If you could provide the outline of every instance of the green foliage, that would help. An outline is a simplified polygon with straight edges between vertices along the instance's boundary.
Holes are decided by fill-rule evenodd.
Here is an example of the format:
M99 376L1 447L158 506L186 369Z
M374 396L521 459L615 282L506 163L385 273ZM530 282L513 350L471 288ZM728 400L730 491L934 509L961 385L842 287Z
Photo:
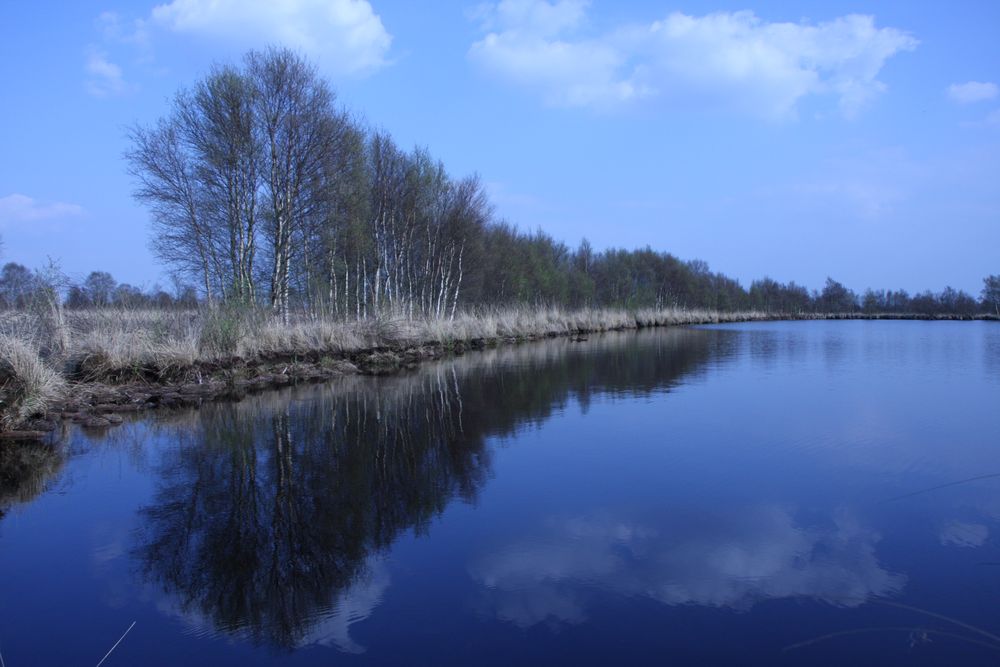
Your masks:
M208 357L238 356L243 344L253 331L258 330L260 314L253 309L238 303L224 303L209 310L204 318L198 339L198 350L201 355Z

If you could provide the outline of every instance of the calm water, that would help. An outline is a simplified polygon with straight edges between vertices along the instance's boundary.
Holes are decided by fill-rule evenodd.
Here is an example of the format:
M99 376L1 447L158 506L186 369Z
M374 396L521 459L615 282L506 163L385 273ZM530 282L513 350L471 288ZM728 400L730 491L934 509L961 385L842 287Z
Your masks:
M390 379L356 378L142 418L99 438L71 429L60 449L0 447L0 648L7 666L95 664L130 625L136 624L104 665L631 664L1000 664L1000 325L990 323L794 322L663 330L596 336L583 344L560 340L471 354Z

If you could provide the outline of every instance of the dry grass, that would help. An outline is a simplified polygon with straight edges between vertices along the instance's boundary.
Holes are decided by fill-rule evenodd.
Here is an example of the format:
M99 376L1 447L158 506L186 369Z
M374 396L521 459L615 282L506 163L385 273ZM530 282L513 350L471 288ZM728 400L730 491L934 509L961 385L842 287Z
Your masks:
M5 335L0 335L0 429L11 429L29 418L44 413L52 402L58 399L62 393L65 383L58 373L44 362L39 355L38 351L25 341Z
M786 316L756 312L725 313L705 310L663 309L626 310L601 308L575 309L522 307L502 309L484 309L459 313L452 319L410 319L403 316L384 315L360 321L316 318L302 315L286 326L265 311L226 308L185 311L115 309L10 311L0 313L0 361L2 390L0 428L6 428L43 409L60 394L66 377L79 381L121 381L140 378L177 378L197 364L214 363L224 366L234 360L320 355L340 355L383 347L405 347L432 344L448 347L460 342L514 340L648 327L790 318L874 317L862 314Z

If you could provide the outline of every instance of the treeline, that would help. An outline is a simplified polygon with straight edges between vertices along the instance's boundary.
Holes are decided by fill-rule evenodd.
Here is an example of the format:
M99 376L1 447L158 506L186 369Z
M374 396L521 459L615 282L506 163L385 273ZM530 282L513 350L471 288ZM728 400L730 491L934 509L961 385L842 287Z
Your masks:
M156 286L146 290L126 283L118 283L108 272L92 271L83 281L75 282L53 267L33 271L21 264L14 262L9 262L0 269L0 309L26 309L41 305L57 304L74 309L112 307L134 308L189 309L198 307L199 301L197 291L191 286L181 286L172 294Z
M361 319L384 310L406 316L452 317L459 307L529 305L708 308L722 311L751 308L770 312L855 311L972 313L989 306L949 287L939 294L867 291L861 298L832 279L819 293L765 278L744 289L736 280L710 270L703 261L686 261L651 249L594 251L586 241L574 250L540 231L527 234L494 217L486 192L477 177L455 178L424 149L403 150L384 132L370 130L337 105L334 92L309 63L287 49L248 53L239 65L218 66L191 88L177 93L169 113L152 126L132 128L127 161L137 184L136 197L148 206L153 222L152 248L179 282L198 286L201 299L267 305L286 320L290 310Z
M766 312L791 313L882 313L911 314L931 316L949 314L970 316L982 313L994 313L1000 316L1000 276L987 276L979 300L964 291L955 289L949 286L937 293L926 291L911 295L905 290L878 290L868 289L860 295L829 277L822 290L811 292L793 282L782 284L768 278L753 282L747 294L749 308Z
M748 291L728 277L710 272L703 262L683 262L665 252L613 250L596 254L585 241L575 252L543 234L523 235L505 225L495 225L485 231L489 243L504 247L504 256L514 260L509 266L486 261L481 268L484 276L496 276L498 281L481 303L498 306L521 303L556 304L580 307L607 305L629 308L674 306L718 309L722 311L745 310L779 314L840 313L942 315L970 316L988 313L1000 314L1000 275L986 277L979 301L966 292L949 287L937 293L926 291L911 295L905 290L866 290L860 295L829 277L822 291L811 291L793 282L783 284L769 278L753 281ZM84 280L74 281L55 270L35 271L11 261L0 268L0 309L15 309L57 301L69 309L113 307L173 309L194 309L202 303L195 287L180 284L171 294L157 286L147 289L116 281L107 271L92 271Z

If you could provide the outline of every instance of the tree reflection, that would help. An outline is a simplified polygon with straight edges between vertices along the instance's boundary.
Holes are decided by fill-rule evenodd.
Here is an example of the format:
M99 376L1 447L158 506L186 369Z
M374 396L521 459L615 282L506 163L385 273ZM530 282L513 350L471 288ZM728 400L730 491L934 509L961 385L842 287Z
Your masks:
M28 441L13 441L0 444L0 520L11 507L17 504L29 502L46 490L51 482L64 466L65 456L62 450L47 443Z
M687 330L605 336L585 346L562 341L488 351L428 366L406 376L379 379L351 378L329 386L297 388L250 398L238 403L210 405L167 427L176 430L176 443L158 465L159 484L154 503L143 509L137 554L146 578L162 587L184 615L210 624L215 630L288 649L310 642L364 577L378 557L403 530L422 531L456 497L472 502L490 474L489 437L509 435L524 423L542 421L572 396L585 405L593 393L661 391L704 364L726 337ZM380 572L377 579L375 598L388 585L387 574ZM354 646L341 626L339 647Z

